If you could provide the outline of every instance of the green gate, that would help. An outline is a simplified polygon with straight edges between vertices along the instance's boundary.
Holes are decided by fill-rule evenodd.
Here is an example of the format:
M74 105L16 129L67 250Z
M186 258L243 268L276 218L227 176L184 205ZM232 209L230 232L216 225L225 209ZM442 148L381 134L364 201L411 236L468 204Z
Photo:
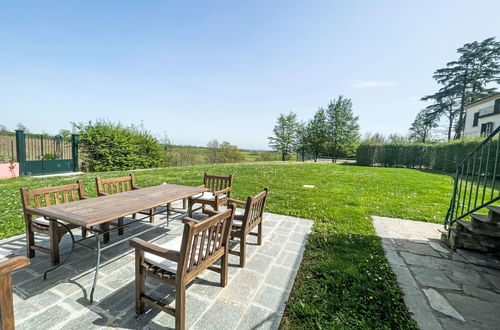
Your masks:
M37 175L53 174L78 171L78 135L71 135L71 138L64 138L60 135L53 136L49 136L42 134L26 134L21 130L16 130L16 143L17 159L19 163L20 175L26 176Z

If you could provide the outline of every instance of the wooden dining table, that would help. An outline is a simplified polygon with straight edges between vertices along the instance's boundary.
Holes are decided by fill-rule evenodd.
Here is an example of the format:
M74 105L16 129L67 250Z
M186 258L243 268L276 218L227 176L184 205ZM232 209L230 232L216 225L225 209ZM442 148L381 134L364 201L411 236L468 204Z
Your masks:
M156 186L93 198L89 198L61 204L32 209L28 210L32 215L43 216L46 220L54 221L67 228L73 243L70 251L62 262L44 273L44 280L48 273L60 267L70 258L76 244L88 247L80 243L90 238L95 238L97 255L96 262L96 267L92 289L90 295L90 302L93 303L93 297L99 274L101 252L131 238L142 234L148 231L158 228L158 225L152 225L147 229L121 240L101 246L101 238L103 231L95 229L98 225L146 210L153 209L180 200L207 192L208 188L168 184L164 184ZM77 241L67 224L74 225L87 228L93 235L87 238L83 238ZM167 209L159 213L167 212L167 226L168 224L168 214L171 210ZM127 225L143 220L142 219L130 221Z

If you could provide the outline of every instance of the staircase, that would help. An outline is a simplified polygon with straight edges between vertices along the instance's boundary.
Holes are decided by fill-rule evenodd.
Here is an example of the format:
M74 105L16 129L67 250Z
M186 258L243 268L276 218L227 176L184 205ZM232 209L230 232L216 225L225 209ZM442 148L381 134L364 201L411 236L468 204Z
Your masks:
M442 240L453 249L459 248L489 253L500 253L500 206L496 205L500 203L500 127L497 127L489 136L458 164L454 178L454 190L445 221L445 227L447 231L443 233Z

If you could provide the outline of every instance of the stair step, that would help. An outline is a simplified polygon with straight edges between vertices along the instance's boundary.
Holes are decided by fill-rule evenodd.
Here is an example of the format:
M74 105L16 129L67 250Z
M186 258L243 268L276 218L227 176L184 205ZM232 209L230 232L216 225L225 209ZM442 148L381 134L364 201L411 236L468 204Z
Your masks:
M493 222L500 223L500 206L489 205L485 207L490 210L489 214L490 220L490 222Z
M491 221L491 217L489 215L477 214L471 214L471 225L473 228L477 228L486 230L491 231L500 231L500 223L494 222Z
M456 221L467 230L473 233L474 234L492 237L500 238L500 227L497 229L489 229L479 228L472 226L471 222L467 221L459 220Z

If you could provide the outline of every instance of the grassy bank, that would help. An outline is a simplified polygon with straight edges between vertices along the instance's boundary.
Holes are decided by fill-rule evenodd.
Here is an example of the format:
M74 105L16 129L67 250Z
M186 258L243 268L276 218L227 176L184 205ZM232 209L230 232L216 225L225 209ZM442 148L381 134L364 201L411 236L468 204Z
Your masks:
M315 221L293 291L287 306L282 324L284 328L360 327L365 328L411 328L415 326L406 309L392 273L383 254L383 250L371 224L370 215L387 216L442 223L452 191L452 179L448 176L406 169L357 167L348 165L301 163L256 163L252 164L235 164L170 168L136 172L138 186L146 187L164 182L192 185L199 185L204 171L217 174L234 174L235 197L242 199L261 190L266 185L271 191L267 211L310 219ZM59 177L42 179L20 178L0 181L0 238L24 232L24 227L18 190L20 186L38 187L69 183L74 181L76 177ZM78 176L85 181L89 196L95 195L94 174ZM128 172L100 173L102 177L119 176ZM316 185L314 189L303 188L303 184Z

